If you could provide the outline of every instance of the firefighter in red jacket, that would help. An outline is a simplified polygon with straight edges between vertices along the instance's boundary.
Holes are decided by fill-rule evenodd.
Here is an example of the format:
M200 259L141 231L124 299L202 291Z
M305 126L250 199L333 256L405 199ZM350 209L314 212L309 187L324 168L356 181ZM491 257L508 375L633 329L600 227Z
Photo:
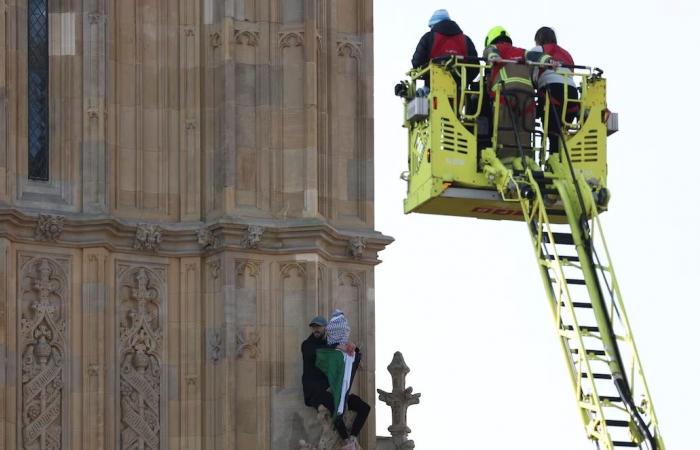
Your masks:
M507 163L514 157L519 156L521 148L527 156L532 156L532 135L535 125L535 111L534 90L531 80L528 66L524 64L525 58L525 49L513 46L512 40L508 32L502 26L496 26L489 31L485 40L484 58L493 65L487 74L486 88L491 98L495 99L497 88L501 91L499 114L498 139L496 149L498 156ZM499 62L503 60L512 61L522 61L522 64ZM491 117L491 112L487 110L487 114ZM485 106L490 106L486 101Z
M414 69L425 65L431 60L438 58L455 55L460 56L472 62L476 62L478 57L475 46L470 38L464 34L456 22L450 20L449 13L444 9L439 9L434 12L429 21L430 31L424 34L421 38L417 46L412 59L412 65ZM467 71L468 82L473 81L479 73L479 69L475 68Z
M537 111L538 117L543 118L547 92L549 92L551 109L548 123L549 151L558 151L558 138L559 130L556 123L560 123L565 119L569 124L573 121L578 111L578 103L573 102L568 104L566 115L563 114L564 99L578 100L578 92L576 84L571 76L572 72L568 67L561 67L557 69L540 67L535 66L532 71L532 79L536 83L538 94L538 106ZM574 66L574 61L570 53L558 45L556 35L553 29L549 27L542 27L535 33L535 41L536 47L527 52L526 57L528 61L543 63L553 63L566 66ZM558 116L559 121L554 117L554 113Z

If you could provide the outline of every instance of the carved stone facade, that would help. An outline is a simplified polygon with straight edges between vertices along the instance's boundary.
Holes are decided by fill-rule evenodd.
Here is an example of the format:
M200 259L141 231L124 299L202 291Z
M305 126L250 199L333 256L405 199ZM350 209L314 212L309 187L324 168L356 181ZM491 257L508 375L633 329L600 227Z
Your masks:
M372 1L247 0L49 1L49 181L29 179L27 64L27 0L0 0L0 359L0 448L31 450L105 449L296 449L301 439L317 447L323 429L312 409L303 406L299 344L308 334L308 318L342 308L349 315L354 337L366 354L353 388L370 403L374 403L374 269L379 253L392 240L373 229ZM363 449L375 449L374 417L369 419L360 440Z

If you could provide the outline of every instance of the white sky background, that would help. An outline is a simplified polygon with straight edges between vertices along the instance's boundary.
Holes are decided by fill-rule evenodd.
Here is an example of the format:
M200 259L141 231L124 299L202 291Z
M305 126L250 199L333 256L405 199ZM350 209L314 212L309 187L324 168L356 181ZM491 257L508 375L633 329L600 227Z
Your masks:
M482 52L485 33L493 24L507 27L516 45L531 49L535 30L543 24L555 28L560 44L571 52L577 63L602 67L608 80L608 106L620 114L620 132L609 139L609 185L612 195L609 211L603 215L603 225L668 450L698 450L697 431L700 421L700 353L696 329L700 320L700 253L698 184L700 97L698 53L700 6L690 0L648 1L527 2L415 1L375 0L375 164L376 228L397 239L382 255L376 274L377 388L392 389L386 368L395 350L401 350L411 370L406 383L422 394L420 405L410 407L407 419L418 449L515 450L589 450L595 447L586 439L525 224L401 213L406 186L398 175L407 168L406 131L402 127L402 106L392 89L409 68L410 58L434 8L446 8ZM391 410L377 401L378 434L387 436Z

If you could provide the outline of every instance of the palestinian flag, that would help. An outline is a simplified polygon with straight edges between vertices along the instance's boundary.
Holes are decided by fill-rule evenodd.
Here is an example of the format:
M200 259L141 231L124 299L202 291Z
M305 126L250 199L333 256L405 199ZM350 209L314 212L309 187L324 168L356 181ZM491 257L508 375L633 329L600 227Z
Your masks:
M316 350L316 366L326 375L334 401L335 411L333 411L333 418L343 414L345 407L346 398L351 388L353 376L353 365L355 361L355 355L351 356L340 350L327 348L321 348Z

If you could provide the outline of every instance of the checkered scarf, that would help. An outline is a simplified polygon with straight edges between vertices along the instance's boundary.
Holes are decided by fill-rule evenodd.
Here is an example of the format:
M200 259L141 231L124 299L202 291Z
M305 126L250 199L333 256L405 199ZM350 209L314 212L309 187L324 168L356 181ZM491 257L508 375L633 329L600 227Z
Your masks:
M350 328L347 320L344 314L341 310L335 310L332 314L329 322L326 328L327 343L330 345L337 344L344 344L349 342Z

